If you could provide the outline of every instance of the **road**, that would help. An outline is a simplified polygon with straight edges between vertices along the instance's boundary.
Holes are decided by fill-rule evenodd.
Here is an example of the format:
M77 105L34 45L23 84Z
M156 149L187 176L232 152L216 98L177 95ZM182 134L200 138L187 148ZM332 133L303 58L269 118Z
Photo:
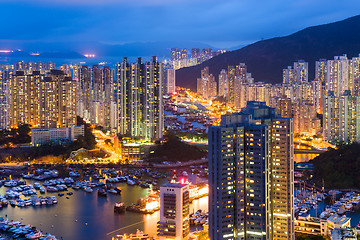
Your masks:
M98 130L94 130L93 133L95 135L97 143L97 146L105 151L111 155L107 158L104 158L103 161L115 163L122 161L121 153L120 152L122 151L116 151L115 147L114 147L113 137L107 135L102 132L103 131ZM107 140L105 139L111 140L111 142L113 145L113 146L108 145L110 144L105 143L104 139Z

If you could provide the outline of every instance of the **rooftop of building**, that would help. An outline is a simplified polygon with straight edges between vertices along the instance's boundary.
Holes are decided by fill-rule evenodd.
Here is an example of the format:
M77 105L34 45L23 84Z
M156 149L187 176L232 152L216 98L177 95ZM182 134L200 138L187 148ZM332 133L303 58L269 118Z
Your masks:
M188 184L174 183L168 182L170 183L166 183L161 187L165 187L178 188L182 188Z
M335 215L330 216L327 220L335 224L343 225L344 224L351 220L351 218L347 217L345 216L347 215L339 216L337 214L333 214Z
M229 115L225 115L221 116L221 126L226 126L240 124L255 123L254 121L252 120L264 120L268 119L281 118L276 109L271 107L267 106L265 102L252 101L248 101L246 107L242 109L242 111ZM262 125L260 123L256 123L257 124L258 125Z

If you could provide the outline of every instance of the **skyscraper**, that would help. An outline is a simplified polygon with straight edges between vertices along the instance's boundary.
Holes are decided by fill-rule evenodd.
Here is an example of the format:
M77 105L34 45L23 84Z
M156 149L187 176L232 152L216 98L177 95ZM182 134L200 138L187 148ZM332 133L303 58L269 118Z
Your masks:
M207 60L211 58L212 58L213 54L213 52L212 48L203 48L201 54L201 58L200 56L201 60L200 61L202 62Z
M248 102L247 106L242 112L230 115L222 115L221 120L221 125L209 127L209 183L210 187L209 202L209 236L211 240L226 239L294 239L293 178L293 126L292 119L279 117L273 109L260 102Z
M171 93L175 92L175 83L176 73L175 69L167 69L167 91L165 91L169 94L173 94Z
M327 92L332 91L336 97L338 97L343 94L345 90L349 90L353 89L351 88L353 84L349 81L349 62L346 55L342 56L335 56L334 60L328 60L327 63L327 80L326 84L327 88L326 90Z
M10 96L9 92L10 84L9 80L6 76L6 70L4 73L4 70L0 70L0 130L3 129L9 129L10 127L10 118L9 120L10 114Z
M296 75L296 70L294 69L290 66L289 65L287 69L283 69L283 83L286 84L294 84L296 81L297 73Z
M38 71L33 71L25 74L25 71L16 71L10 78L11 107L10 108L10 119L11 127L16 127L22 124L29 124L35 128L45 128L68 127L76 125L76 111L77 107L76 96L76 91L77 83L70 77L65 75L63 71L53 69L45 75Z
M290 98L280 98L278 101L278 105L279 113L281 117L292 117L292 103Z
M188 49L184 48L186 49L171 48L171 61L175 61L180 60L188 59Z
M191 58L199 58L200 56L200 49L198 48L192 48L191 53Z
M307 83L308 81L308 63L303 60L300 60L294 63L294 69L296 72L296 81L298 84Z
M101 126L108 130L112 129L111 124L113 114L111 114L111 104L115 102L114 77L114 70L107 66L103 67L99 67L98 65L93 65L92 67L86 66L81 66L78 68L74 68L74 73L72 74L79 79L78 82L79 87L78 95L79 105L78 109L79 115L89 122L93 125Z
M294 67L288 66L288 68L287 69L283 69L283 83L286 84L300 84L307 83L308 81L308 63L303 60L298 60L300 61L294 62Z
M184 184L176 183L168 183L160 188L160 220L158 223L158 235L160 239L172 239L177 240L188 239L189 232L190 228L189 223L189 206L190 202L189 195L189 189L188 185Z
M235 79L236 76L235 71L235 67L233 66L228 66L228 77L229 91L228 95L229 97L228 101L233 104L234 102L234 95Z
M323 139L332 142L342 141L340 142L360 142L360 96L353 96L349 90L347 90L342 95L338 97L331 90L324 98L324 103L323 126Z
M219 89L218 94L219 96L228 97L228 92L229 86L228 81L228 77L227 73L225 69L222 69L219 75Z
M206 67L201 71L201 78L197 79L197 93L202 95L204 99L209 99L217 96L217 84L215 80L215 77L211 74L209 74L209 69L210 68Z
M163 76L162 64L157 61L156 57L152 57L150 62L143 64L141 58L139 58L136 64L129 63L125 56L122 63L117 65L117 84L118 116L118 133L131 137L141 137L147 140L152 140L161 139L163 135L164 122L162 96L162 82Z

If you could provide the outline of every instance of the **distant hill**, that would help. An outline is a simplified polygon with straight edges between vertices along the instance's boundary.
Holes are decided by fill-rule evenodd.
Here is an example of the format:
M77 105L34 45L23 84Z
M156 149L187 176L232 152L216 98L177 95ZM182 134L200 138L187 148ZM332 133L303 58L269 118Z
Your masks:
M180 69L176 71L176 77L177 85L189 88L196 91L196 80L200 75L201 70L208 65L210 71L217 79L221 69L227 68L228 65L235 65L243 62L247 64L248 70L256 80L269 83L278 83L282 82L282 69L290 65L295 61L303 59L309 63L309 80L314 79L315 66L315 62L321 58L332 59L334 56L346 54L350 57L358 56L360 52L360 22L360 15L359 15L338 22L310 27L285 37L279 37L261 41L255 43L234 51L231 51L215 57L197 66Z

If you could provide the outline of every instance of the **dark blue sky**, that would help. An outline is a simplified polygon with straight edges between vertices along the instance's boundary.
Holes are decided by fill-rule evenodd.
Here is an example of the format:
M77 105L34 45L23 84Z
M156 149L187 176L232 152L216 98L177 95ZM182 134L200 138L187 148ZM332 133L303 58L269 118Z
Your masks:
M71 42L88 41L115 44L135 42L180 41L193 41L206 43L218 48L226 48L238 46L273 37L287 35L309 26L332 22L360 14L360 0L354 0L197 0L0 0L1 12L0 16L1 24L0 38L1 42L53 42L66 41Z

